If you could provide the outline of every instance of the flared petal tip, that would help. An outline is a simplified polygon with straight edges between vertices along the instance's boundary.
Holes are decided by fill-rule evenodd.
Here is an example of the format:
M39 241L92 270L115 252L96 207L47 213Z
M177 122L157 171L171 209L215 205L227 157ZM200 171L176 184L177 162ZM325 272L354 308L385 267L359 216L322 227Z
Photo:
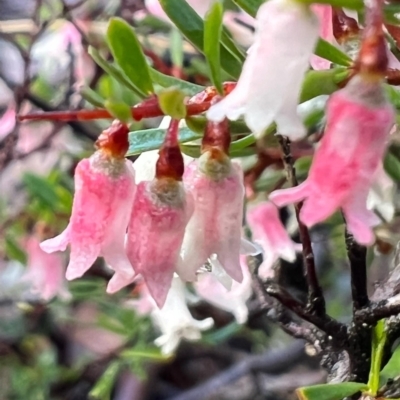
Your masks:
M124 287L132 283L133 283L137 276L135 273L129 274L124 274L116 272L111 279L108 284L106 290L108 294L113 294L119 291Z
M72 268L68 267L66 273L66 279L69 281L74 280L83 276L86 271L86 269L82 270L81 268Z
M244 238L241 238L241 242L240 253L242 255L248 255L255 256L262 253L262 247L258 244L250 241Z
M68 241L63 237L63 234L62 234L58 236L44 241L40 243L40 248L45 252L50 254L51 253L59 251L65 251L68 245Z
M161 309L164 307L170 287L153 287L146 282L150 293L156 304L159 309Z

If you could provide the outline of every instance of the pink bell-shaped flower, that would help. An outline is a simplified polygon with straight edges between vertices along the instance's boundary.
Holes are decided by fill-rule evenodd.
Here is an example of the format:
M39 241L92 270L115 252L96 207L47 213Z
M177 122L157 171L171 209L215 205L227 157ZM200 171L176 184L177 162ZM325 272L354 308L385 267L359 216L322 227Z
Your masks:
M68 244L72 245L70 259L66 274L68 280L76 279L84 274L92 265L98 256L103 256L105 260L115 271L117 276L132 277L134 272L124 250L124 240L135 191L134 174L131 162L123 159L128 147L128 130L127 126L116 121L99 138L97 142L99 149L88 159L84 159L78 163L75 172L75 192L71 218L68 226L58 237L41 242L41 248L48 253L65 250Z
M247 220L253 235L253 239L260 244L263 250L263 262L260 266L259 270L259 274L262 278L266 278L270 276L271 269L274 263L280 258L290 262L295 261L296 255L296 245L291 239L288 234L279 217L278 210L275 205L270 202L262 202L249 209L247 213Z
M227 287L223 285L213 272L207 272L200 274L197 281L194 285L196 292L200 297L216 307L226 311L232 313L238 323L242 324L247 321L248 313L248 309L245 302L250 298L252 293L251 276L249 269L246 262L246 256L241 255L240 259L243 276L242 282L231 282L231 286Z
M306 131L297 113L297 108L300 90L304 75L309 67L309 59L313 52L318 36L318 20L308 6L293 0L270 0L260 6L256 19L256 31L255 42L249 50L240 78L234 90L221 101L210 108L206 116L211 120L217 122L221 121L226 117L232 120L237 120L240 116L244 116L245 121L256 137L261 137L268 126L275 121L278 127L278 132L295 140L304 136Z
M234 280L240 282L243 277L239 258L241 246L241 232L243 212L244 189L243 182L243 173L239 165L233 164L227 155L230 141L227 119L220 123L208 122L202 145L202 154L200 158L192 163L186 168L184 176L184 185L193 196L195 204L195 209L192 217L187 227L182 249L182 262L178 268L178 273L184 281L194 281L198 270L207 260L211 256L215 254L225 270Z
M172 120L156 166L156 176L154 180L139 183L135 197L128 229L128 234L126 246L127 255L136 272L142 275L150 293L159 307L163 306L168 293L176 266L178 262L180 250L186 226L193 211L193 204L191 196L185 192L181 181L183 173L183 158L178 145L178 120ZM109 283L108 291L113 292L131 282L123 279L114 279Z
M339 208L343 209L348 229L360 244L371 245L374 241L374 235L371 227L379 223L379 218L371 211L367 209L367 197L374 180L375 174L380 165L395 118L395 111L387 99L382 83L387 67L387 52L386 43L382 29L382 15L380 9L369 12L361 50L355 65L358 75L352 78L345 88L332 95L327 105L327 126L319 148L316 152L307 180L297 187L276 191L270 194L270 199L279 206L305 200L299 217L306 226L311 226L326 219Z
M35 236L31 236L26 242L27 258L27 271L25 275L24 280L28 281L31 285L32 292L39 295L43 300L48 301L58 295L65 298L69 296L69 294L65 286L64 270L65 268L63 260L60 254L46 254L40 247L40 242Z
M303 223L310 226L323 221L339 208L343 210L349 230L360 244L370 245L374 242L374 237L371 227L379 223L379 218L366 207L368 193L373 182L374 176L384 154L390 130L394 122L394 112L393 108L386 99L382 87L364 82L360 76L355 76L345 89L334 94L328 102L327 115L327 126L319 148L316 152L307 180L298 186L288 189L278 190L270 194L270 199L279 206L305 200L300 216Z

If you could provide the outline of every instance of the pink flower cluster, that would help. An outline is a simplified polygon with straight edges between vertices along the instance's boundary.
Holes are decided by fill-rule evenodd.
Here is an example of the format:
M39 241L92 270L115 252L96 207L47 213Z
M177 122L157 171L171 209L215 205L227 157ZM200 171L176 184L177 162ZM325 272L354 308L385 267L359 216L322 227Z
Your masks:
M202 144L200 158L185 166L178 142L178 121L172 119L156 164L155 173L145 180L137 181L132 163L124 158L128 146L126 126L117 122L99 139L99 150L78 164L75 175L75 195L70 223L62 234L41 244L42 249L49 253L72 246L66 279L79 278L90 268L98 256L102 256L115 273L108 285L108 292L112 293L131 283L140 274L150 294L160 308L165 304L175 273L184 281L195 282L201 267L209 261L215 277L220 276L219 283L228 276L238 283L249 276L244 272L240 261L244 195L243 170L228 158L230 139L227 118L235 120L242 116L255 136L259 139L271 123L276 122L278 133L295 140L303 138L306 132L297 110L301 86L319 35L332 41L332 9L328 6L314 6L324 26L319 26L318 19L308 5L292 0L271 0L261 5L257 15L255 39L236 87L222 100L213 104L207 113L208 121ZM254 240L260 242L265 254L260 271L264 278L270 274L272 264L280 257L293 262L297 248L282 225L277 207L304 201L300 216L301 222L310 227L325 220L337 210L342 210L349 230L360 244L369 245L375 241L372 227L380 221L367 207L367 197L381 162L395 117L394 109L385 96L381 72L374 70L367 62L344 88L332 95L327 106L327 126L314 158L308 178L297 187L273 191L270 196L271 202L262 202L250 209L247 216ZM244 314L240 311L238 318L242 320ZM319 65L322 60L312 59ZM245 290L241 297L249 296Z
M183 160L180 152L175 152L168 138L178 135L178 121L172 121L167 133L166 140L156 165L156 176L149 180L135 183L134 170L131 162L123 158L123 147L118 143L109 144L113 136L127 134L127 129L123 124L116 122L99 138L100 148L89 158L79 162L75 172L75 192L72 213L68 227L58 236L43 242L40 247L47 252L64 251L69 243L71 247L70 259L66 275L69 280L80 277L91 267L98 256L102 256L115 273L109 283L107 290L112 293L129 284L139 275L143 278L151 295L159 307L163 307L175 272L185 281L195 281L197 272L212 256L230 277L239 282L243 279L240 256L244 193L242 169L215 147L209 145L199 160L192 161L183 172ZM166 156L170 164L164 164Z

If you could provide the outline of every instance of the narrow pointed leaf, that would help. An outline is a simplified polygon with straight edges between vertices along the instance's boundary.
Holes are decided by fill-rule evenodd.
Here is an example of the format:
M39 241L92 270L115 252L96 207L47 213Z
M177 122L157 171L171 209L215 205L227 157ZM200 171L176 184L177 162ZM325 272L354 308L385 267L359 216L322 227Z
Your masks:
M116 379L122 365L120 361L114 361L108 366L106 370L100 378L96 383L92 389L89 394L90 398L95 399L102 400L106 400L110 399L112 390Z
M350 57L335 46L331 44L324 39L320 38L315 49L314 53L318 56L330 61L335 64L346 66L349 66L353 63Z
M222 29L223 7L219 1L216 1L205 16L204 25L204 52L211 74L211 81L221 95L223 94L223 90L221 78L220 61L220 41Z
M133 85L139 89L144 95L148 95L154 92L153 85L150 76L149 68L140 43L136 36L135 32L129 24L123 20L118 18L112 18L109 23L107 31L107 38L109 46L114 58L118 65Z
M388 151L384 159L384 168L387 174L395 181L400 181L400 160L393 154ZM399 359L399 367L400 365L400 357ZM400 374L400 368L399 370L399 376Z
M351 382L344 382L346 383L316 385L308 387L297 389L296 394L300 400L341 400L346 397L350 396L360 391L363 391L368 389L367 385L361 383Z
M200 16L189 6L185 0L160 0L161 5L168 16L189 41L201 52L203 52L204 42L204 23ZM220 43L221 66L229 75L236 79L239 77L241 70L242 64L239 59L235 56L224 46Z
M130 145L127 154L129 156L140 154L143 152L151 150L159 149L164 141L166 130L157 128L156 129L152 129L130 132L129 137L129 141ZM183 143L186 142L201 138L201 135L198 134L185 127L180 129L179 134L179 142Z
M175 87L185 92L187 95L192 96L200 92L205 89L205 87L188 82L182 80L171 76L166 75L156 70L151 68L150 73L153 82L164 88Z
M379 388L381 366L384 348L386 341L387 333L384 320L380 320L373 329L372 342L371 360L371 364L368 383L369 391L371 396L375 397Z
M95 62L99 66L109 75L113 77L120 83L133 92L141 98L146 97L139 89L132 84L122 72L115 66L110 63L101 56L97 49L91 46L89 46L88 52Z
M380 373L380 382L379 386L381 387L385 384L387 383L388 379L394 379L400 376L400 346L398 346L395 350L387 364L385 366Z
M81 96L88 102L96 107L100 108L104 108L104 103L105 99L101 97L98 93L89 87L85 86L80 91Z
M302 3L307 4L312 4L316 3L323 4L328 4L334 7L346 7L346 8L360 11L363 10L364 4L362 0L300 0Z

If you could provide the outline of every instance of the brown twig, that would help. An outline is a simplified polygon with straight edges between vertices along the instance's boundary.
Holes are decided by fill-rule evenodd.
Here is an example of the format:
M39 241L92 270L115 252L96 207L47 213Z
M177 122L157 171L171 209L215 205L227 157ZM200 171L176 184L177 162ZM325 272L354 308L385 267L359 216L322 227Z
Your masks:
M346 228L345 234L345 238L347 253L350 263L351 283L351 287L353 303L353 315L358 310L365 307L369 304L369 300L367 290L367 270L366 259L367 251L366 247L359 245L354 239L353 235L349 233Z
M300 221L300 212L302 207L302 203L297 203L295 206L296 217L298 222L299 228L300 238L303 248L303 255L305 267L305 271L308 285L308 301L307 308L309 313L321 316L325 315L325 301L322 289L319 282L316 270L310 235L307 227ZM287 179L291 186L297 186L298 182L296 176L293 159L291 152L290 140L286 137L279 135L278 137L283 153L283 160L287 176Z

